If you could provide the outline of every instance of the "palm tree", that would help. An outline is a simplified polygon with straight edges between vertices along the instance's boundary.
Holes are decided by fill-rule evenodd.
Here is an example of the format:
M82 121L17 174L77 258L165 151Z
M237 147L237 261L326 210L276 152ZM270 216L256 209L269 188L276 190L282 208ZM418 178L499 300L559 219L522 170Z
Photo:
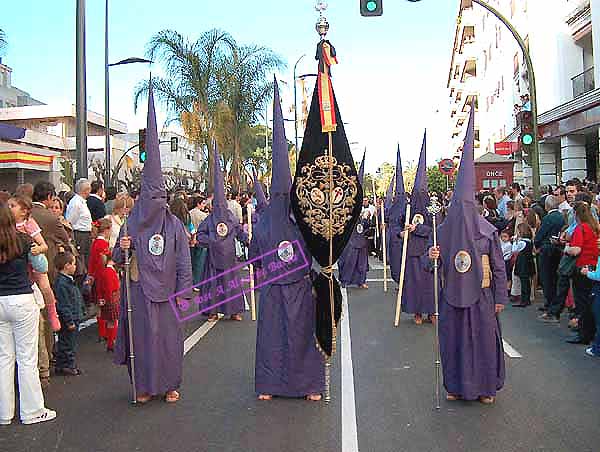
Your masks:
M243 143L252 132L251 126L256 123L258 114L263 111L266 102L270 99L273 87L268 77L274 70L282 68L284 65L281 59L268 48L256 46L235 46L223 61L223 65L218 78L220 94L226 111L224 129L232 146L231 150L233 163L232 170L234 188L238 188L243 174L244 162L256 148L243 148Z
M153 77L153 87L156 97L167 107L168 121L177 121L182 125L189 139L205 152L211 148L213 138L217 142L224 161L231 174L234 187L238 188L245 159L255 148L244 146L248 135L253 133L252 125L256 122L258 112L262 110L273 86L267 79L267 74L283 65L280 59L270 49L254 46L239 46L228 33L215 29L204 33L197 41L190 41L174 30L164 30L156 34L148 44L146 54L149 59L162 63L165 70L165 78ZM134 105L136 109L141 98L147 95L149 81L143 81L135 88ZM208 182L210 187L213 162L209 160Z
M150 60L162 63L165 71L165 78L154 76L152 80L155 96L167 107L168 122L175 121L181 123L189 139L200 148L211 146L215 125L214 121L219 101L217 85L217 72L222 65L225 52L235 47L235 43L228 33L215 29L202 33L198 40L190 41L174 30L163 30L152 37L147 47L146 55ZM134 108L136 109L141 98L147 96L149 81L145 80L137 85L134 95ZM212 166L209 161L209 185L212 178L210 176Z

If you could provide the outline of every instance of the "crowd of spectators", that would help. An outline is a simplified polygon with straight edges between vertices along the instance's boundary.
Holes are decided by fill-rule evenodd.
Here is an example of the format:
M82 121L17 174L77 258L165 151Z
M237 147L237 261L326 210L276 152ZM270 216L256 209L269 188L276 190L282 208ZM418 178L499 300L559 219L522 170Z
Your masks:
M111 255L126 217L134 206L136 194L121 193L110 187L105 190L102 182L82 179L75 184L74 191L57 193L52 183L22 184L12 193L0 191L0 425L11 423L15 412L14 372L18 369L20 419L25 425L55 419L56 412L45 407L43 391L50 388L51 375L74 377L82 374L77 361L78 332L84 321L97 321L98 342L105 342L108 353L114 349L119 310L121 269L112 262ZM208 250L197 245L195 236L199 226L211 212L211 195L178 191L170 195L169 209L185 226L190 243L194 282L199 283ZM255 210L256 200L250 192L241 194L231 191L228 196L228 206L236 218L247 228L247 214ZM244 259L248 252L240 242L237 249L238 259Z

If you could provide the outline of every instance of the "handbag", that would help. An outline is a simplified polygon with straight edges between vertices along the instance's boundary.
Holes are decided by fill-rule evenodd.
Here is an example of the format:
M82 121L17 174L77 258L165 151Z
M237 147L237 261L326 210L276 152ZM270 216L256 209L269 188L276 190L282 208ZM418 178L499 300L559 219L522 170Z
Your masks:
M575 273L577 266L576 267L577 256L563 255L561 258L559 265L558 270L559 275L564 276L571 276Z

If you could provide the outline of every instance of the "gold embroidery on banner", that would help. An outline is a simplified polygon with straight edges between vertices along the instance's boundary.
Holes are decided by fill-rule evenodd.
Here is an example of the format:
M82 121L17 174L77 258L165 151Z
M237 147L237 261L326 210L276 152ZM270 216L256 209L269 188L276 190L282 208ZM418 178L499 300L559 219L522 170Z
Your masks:
M482 255L482 267L483 273L482 282L482 286L481 286L483 289L492 287L491 286L491 269L489 255Z
M312 233L329 241L329 197L330 193L329 180L329 159L327 154L328 150L325 150L326 155L317 157L314 162L305 164L302 168L296 184L296 193L301 208L304 213L304 219L311 229ZM348 222L352 216L352 212L356 203L356 197L358 193L358 184L357 177L350 174L351 166L347 164L338 164L337 160L333 157L333 223L332 228L334 237L343 233Z

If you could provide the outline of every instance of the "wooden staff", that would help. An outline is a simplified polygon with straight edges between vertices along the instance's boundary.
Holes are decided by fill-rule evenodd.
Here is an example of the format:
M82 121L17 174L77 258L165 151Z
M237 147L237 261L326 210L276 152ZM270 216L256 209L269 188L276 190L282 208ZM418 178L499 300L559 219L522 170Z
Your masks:
M379 228L379 218L377 214L375 216L376 221L376 225L374 243L374 247L376 251L377 248ZM377 198L375 189L376 189L374 178L372 178L372 186L374 201L375 209L377 206Z
M132 315L133 309L130 294L130 253L129 249L124 249L124 256L125 282L125 293L127 310L128 326L129 355L130 365L131 384L132 388L131 393L132 398L131 403L136 405L137 401L136 383L135 372L135 359L133 335L133 324ZM128 237L127 215L126 214L123 226L123 236Z
M334 305L334 299L333 276L332 270L333 262L333 179L333 150L332 131L328 132L328 146L329 168L328 178L329 184L329 265L329 271L328 275L329 279L330 305L331 314L332 342L331 355L326 359L325 366L325 402L329 403L331 400L331 386L330 382L331 378L331 360L335 352L336 344L336 331Z
M394 326L396 327L399 325L401 309L402 295L404 283L404 278L406 265L407 249L409 234L408 228L410 224L410 217L411 205L407 204L406 210L405 223L405 227L403 241L403 245L401 265L401 270L399 280L399 286L397 298L395 317Z
M381 215L382 232L381 235L382 244L383 262L383 270L384 288L384 292L387 292L388 288L387 281L387 260L386 239L386 235L385 212L385 206L382 204Z
M251 292L250 294L251 304L251 315L252 321L256 321L256 308L254 282L254 268L253 264L249 264L250 282L250 288ZM251 206L249 203L247 206L248 236L248 242L252 241L252 213Z

